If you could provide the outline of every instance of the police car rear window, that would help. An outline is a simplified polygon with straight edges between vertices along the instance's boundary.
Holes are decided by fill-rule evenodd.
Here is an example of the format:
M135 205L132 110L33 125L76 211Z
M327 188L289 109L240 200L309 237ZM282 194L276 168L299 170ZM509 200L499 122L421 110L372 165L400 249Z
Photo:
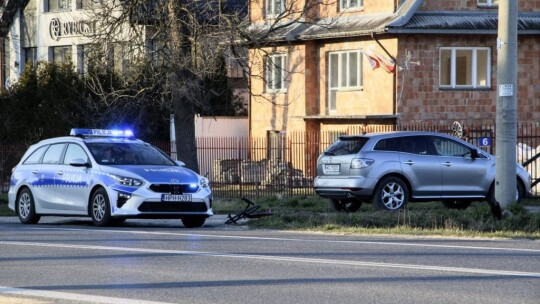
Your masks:
M34 152L22 163L26 165L31 164L38 164L43 154L48 147L48 145L44 146L43 146L34 151Z

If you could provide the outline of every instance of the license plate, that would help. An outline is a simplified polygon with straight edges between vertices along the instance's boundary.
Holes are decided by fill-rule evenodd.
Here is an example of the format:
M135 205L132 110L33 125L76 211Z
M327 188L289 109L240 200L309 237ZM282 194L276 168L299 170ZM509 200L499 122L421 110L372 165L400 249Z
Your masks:
M162 196L161 200L164 202L191 202L192 200L192 195L190 194L183 194L179 195L175 194L162 194Z
M325 174L338 174L340 170L340 165L338 164L326 164L325 166L324 164L323 170Z

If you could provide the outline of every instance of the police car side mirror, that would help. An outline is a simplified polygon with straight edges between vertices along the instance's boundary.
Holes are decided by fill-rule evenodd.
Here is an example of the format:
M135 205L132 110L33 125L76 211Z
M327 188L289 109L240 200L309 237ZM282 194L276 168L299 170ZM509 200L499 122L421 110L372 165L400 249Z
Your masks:
M185 167L185 163L181 161L177 160L176 162L175 160L176 164L178 164L180 166Z
M478 158L479 156L478 150L474 149L471 149L471 158L474 159Z
M71 161L70 166L79 167L91 167L90 163L89 163L83 159L79 158L72 160L72 163Z

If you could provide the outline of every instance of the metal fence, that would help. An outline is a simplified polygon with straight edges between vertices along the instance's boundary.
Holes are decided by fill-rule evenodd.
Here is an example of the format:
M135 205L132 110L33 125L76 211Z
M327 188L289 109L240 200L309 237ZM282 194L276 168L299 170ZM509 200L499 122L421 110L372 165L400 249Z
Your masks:
M380 132L398 130L432 131L457 135L490 153L495 154L495 126L473 126L462 128L416 124L413 125L353 127L339 131L315 133L306 132L290 133L277 133L265 138L196 138L199 164L199 172L210 179L214 195L219 198L260 197L276 195L289 196L310 196L315 194L312 188L312 183L316 173L316 162L318 155L341 135L360 134L366 132ZM520 124L518 129L516 161L524 165L535 181L540 177L540 126L536 124ZM0 185L3 192L7 191L12 167L19 161L28 146L21 144L0 144ZM150 142L167 153L172 151L170 142Z

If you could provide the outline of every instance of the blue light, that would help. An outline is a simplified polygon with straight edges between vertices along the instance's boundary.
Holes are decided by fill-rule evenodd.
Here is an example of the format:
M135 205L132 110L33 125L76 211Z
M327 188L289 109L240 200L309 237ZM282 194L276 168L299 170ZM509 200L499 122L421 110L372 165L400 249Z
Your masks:
M192 184L189 184L189 188L192 189L197 189L198 185L194 183L190 183Z
M134 136L133 132L130 130L105 129L87 129L76 128L71 129L70 136L95 137L124 137L129 138Z

